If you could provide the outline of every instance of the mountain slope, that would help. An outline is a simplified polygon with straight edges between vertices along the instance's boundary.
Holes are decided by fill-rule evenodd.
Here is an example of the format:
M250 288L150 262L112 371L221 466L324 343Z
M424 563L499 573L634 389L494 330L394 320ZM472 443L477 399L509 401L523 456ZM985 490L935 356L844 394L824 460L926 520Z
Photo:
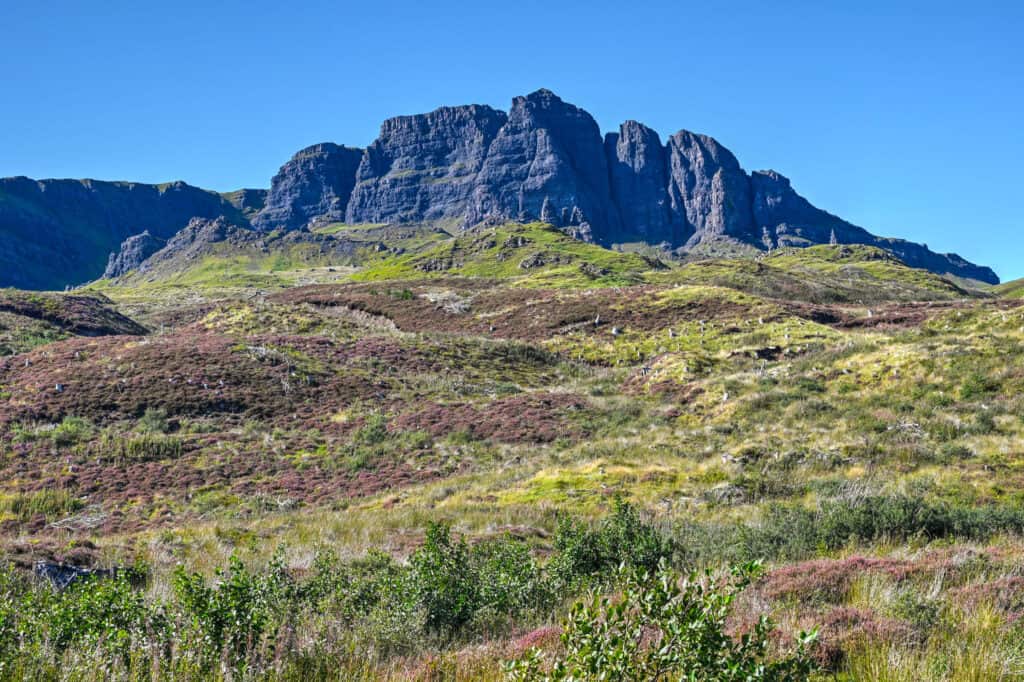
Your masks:
M88 180L34 180L18 177L0 180L0 284L29 289L63 289L66 285L82 283L101 276L110 256L127 237L149 231L153 237L167 239L184 227L192 217L214 218L223 215L236 222L245 223L245 218L228 200L216 194L180 182L158 185Z
M1024 278L1005 283L999 286L996 290L1000 296L1008 298L1024 298Z
M316 229L335 223L426 224L452 231L484 224L542 221L578 239L606 246L641 242L680 254L737 252L832 243L873 245L891 252L912 267L995 285L1000 280L991 269L902 240L878 237L810 204L793 189L788 179L773 171L746 172L735 155L712 137L682 130L662 141L656 132L632 120L603 137L592 115L545 90L514 98L509 113L478 105L441 108L429 113L388 119L376 141L363 150L327 142L304 148L280 168L267 191L252 188L218 195L180 182L158 185L86 180L40 180L9 178L0 180L0 284L36 289L61 288L100 278L109 257L126 238L148 231L154 240L167 240L194 218L214 219L223 215L229 223L265 232ZM125 266L111 262L111 273L123 273Z

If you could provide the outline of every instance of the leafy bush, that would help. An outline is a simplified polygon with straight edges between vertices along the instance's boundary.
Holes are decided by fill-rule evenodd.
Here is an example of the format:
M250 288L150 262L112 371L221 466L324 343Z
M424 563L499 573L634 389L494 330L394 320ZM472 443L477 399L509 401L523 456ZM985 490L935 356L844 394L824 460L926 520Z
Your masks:
M1024 510L1008 506L963 507L928 500L921 496L899 495L873 495L854 500L832 500L823 502L819 510L777 505L767 507L759 525L742 526L737 529L738 556L745 559L761 557L799 559L814 555L821 550L836 550L853 541L902 540L913 537L932 539L953 537L980 540L998 533L1024 531Z
M509 679L519 682L596 679L629 682L653 682L659 680L701 680L707 682L773 680L789 682L808 679L815 666L805 651L817 633L801 633L795 651L773 661L767 654L773 625L762 615L751 631L734 640L726 631L726 621L735 599L760 572L760 564L752 563L733 569L730 579L721 583L708 573L702 576L693 573L683 581L662 562L656 572L624 572L621 598L595 597L576 603L564 625L562 637L564 652L547 665L538 648L508 666Z
M167 410L160 408L147 408L143 416L139 419L138 424L139 430L144 433L161 434L167 433L170 429L167 417Z
M674 550L673 543L652 526L644 522L635 508L621 498L616 498L612 514L601 521L596 528L591 528L569 517L560 518L554 542L556 554L551 563L551 572L563 585L572 585L579 579L605 572L610 572L623 563L652 571L662 558L671 558Z
M413 597L425 610L427 628L450 635L470 620L476 607L478 599L478 585L468 570L470 563L469 549L464 539L456 541L451 538L449 526L433 523L427 529L425 544L411 558L411 573L409 577Z
M265 572L251 573L235 555L231 557L228 568L218 570L216 584L209 586L200 574L188 574L180 565L174 576L174 592L194 637L192 641L202 643L206 660L212 662L224 654L237 666L266 639L273 639L292 588L292 583L279 552Z

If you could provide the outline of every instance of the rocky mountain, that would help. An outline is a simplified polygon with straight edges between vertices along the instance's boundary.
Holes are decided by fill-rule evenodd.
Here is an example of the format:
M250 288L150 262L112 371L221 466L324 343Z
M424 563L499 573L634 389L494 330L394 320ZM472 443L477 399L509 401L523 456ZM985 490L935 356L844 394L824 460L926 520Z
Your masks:
M240 224L248 222L239 210L220 195L179 182L157 185L89 180L34 180L24 177L0 178L0 285L31 289L57 289L95 279L103 273L110 256L127 237L149 231L153 238L168 239L195 217L215 218L219 216Z
M232 192L223 193L221 196L239 210L242 214L251 219L265 207L268 191L263 189L240 189Z
M940 254L912 242L878 237L812 205L793 190L788 179L773 171L746 172L734 155L714 138L681 129L663 143L657 132L633 120L602 138L597 122L585 111L544 90L514 99L508 114L480 105L441 108L430 113L389 119L356 166L352 149L343 164L324 153L326 143L300 152L274 179L266 207L253 222L259 229L295 228L311 222L327 222L344 219L350 223L393 223L434 222L457 227L511 220L540 220L559 227L581 239L605 245L639 241L684 251L723 240L762 249L830 243L868 244L890 250L911 266L991 283L999 282L995 273L952 254ZM324 181L330 174L324 168L340 169L355 166L351 195L343 212L345 180ZM287 197L279 204L301 207L282 213L274 197ZM317 163L308 161L309 150L318 150Z
M444 107L428 114L397 117L384 122L379 138L367 148L356 173L354 190L347 209L347 222L462 222L473 208L473 193L478 186L478 175L493 141L506 122L506 115L489 107L472 105L460 107Z
M681 253L720 243L764 250L829 243L874 245L894 253L910 266L996 284L996 273L953 254L940 254L913 242L880 237L813 206L793 189L788 179L773 171L746 172L733 154L713 138L681 129L663 142L656 131L630 120L604 137L591 115L545 89L514 99L508 113L480 105L444 107L429 113L388 119L374 142L364 150L326 142L301 149L272 179L270 190L242 190L220 195L177 182L166 185L16 178L0 179L0 284L31 288L56 288L91 280L105 271L112 276L138 266L158 241L170 238L194 217L212 219L223 216L227 223L266 232L299 230L335 222L400 224L426 223L452 230L484 223L539 220L553 225L582 240L603 245L644 242ZM110 256L126 238L150 233L126 245L117 256Z

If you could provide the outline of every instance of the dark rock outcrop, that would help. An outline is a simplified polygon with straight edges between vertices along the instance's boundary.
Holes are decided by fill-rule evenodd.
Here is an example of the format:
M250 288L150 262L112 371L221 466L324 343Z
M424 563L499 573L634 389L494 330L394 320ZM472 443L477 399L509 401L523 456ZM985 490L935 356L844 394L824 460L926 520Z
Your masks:
M312 220L324 223L344 221L347 204L355 183L355 174L363 155L363 151L330 143L320 143L297 152L279 171L272 180L265 206L252 220L253 226L260 230L305 228Z
M543 89L523 97L514 98L507 121L492 143L477 178L477 185L466 221L471 224L494 216L515 219L539 219L543 213L557 225L584 239L600 241L601 236L618 232L621 228L617 210L612 203L608 169L603 143L597 123L587 112L563 101L551 92Z
M194 217L185 227L170 238L165 245L140 264L139 270L144 272L167 261L176 261L180 266L197 260L202 256L209 254L208 246L230 240L236 247L259 240L261 234L248 228L232 224L222 216L212 220Z
M467 212L467 205L476 186L477 176L491 143L508 118L504 113L485 106L443 107L427 114L392 118L384 122L377 140L367 148L355 176L355 188L347 209L347 222L393 222L454 221L461 223Z
M667 146L669 174L669 201L674 220L683 224L688 246L693 246L703 241L721 237L730 237L742 241L751 241L754 237L749 180L735 156L713 138L683 130L670 137Z
M88 180L34 180L22 177L0 179L0 285L31 289L63 289L66 285L83 283L98 278L103 272L110 256L130 236L148 230L154 237L167 238L185 226L192 217L214 218L222 215L232 222L247 222L238 210L220 195L179 182L158 185Z
M148 230L140 234L131 236L123 242L118 252L110 254L106 269L103 274L103 278L107 279L119 277L139 268L142 263L165 245L166 241L153 236Z
M605 145L609 167L612 201L618 208L626 237L634 234L636 239L653 244L666 243L672 245L684 242L681 222L674 220L669 206L666 150L656 132L635 121L627 121L620 126L619 132L606 134Z
M750 176L753 216L756 226L766 246L806 246L833 242L841 244L865 244L879 247L892 253L909 266L995 284L999 282L998 276L990 268L973 264L956 254L933 252L924 245L899 239L878 237L863 228L851 224L832 214L815 207L793 189L789 179L774 171L754 171Z

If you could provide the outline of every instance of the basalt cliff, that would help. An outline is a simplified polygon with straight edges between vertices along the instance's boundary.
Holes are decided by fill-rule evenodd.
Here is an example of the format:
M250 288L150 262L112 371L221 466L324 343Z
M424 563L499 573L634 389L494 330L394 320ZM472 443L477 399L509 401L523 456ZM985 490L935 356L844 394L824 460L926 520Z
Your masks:
M221 195L178 182L161 186L93 181L0 179L0 284L29 288L58 288L98 277L122 272L196 218L224 218L229 224L258 231L301 231L332 223L426 223L452 230L508 220L542 220L582 240L604 245L644 242L679 254L719 242L759 250L830 243L871 245L886 249L911 266L988 283L1000 281L992 269L900 239L880 237L810 204L794 190L789 180L775 171L746 172L732 153L712 137L682 130L666 138L634 120L603 136L593 116L546 90L515 98L508 113L483 105L444 107L425 114L396 117L383 122L379 137L364 150L326 142L301 150L277 172L268 191L247 190ZM127 253L115 253L124 240Z

